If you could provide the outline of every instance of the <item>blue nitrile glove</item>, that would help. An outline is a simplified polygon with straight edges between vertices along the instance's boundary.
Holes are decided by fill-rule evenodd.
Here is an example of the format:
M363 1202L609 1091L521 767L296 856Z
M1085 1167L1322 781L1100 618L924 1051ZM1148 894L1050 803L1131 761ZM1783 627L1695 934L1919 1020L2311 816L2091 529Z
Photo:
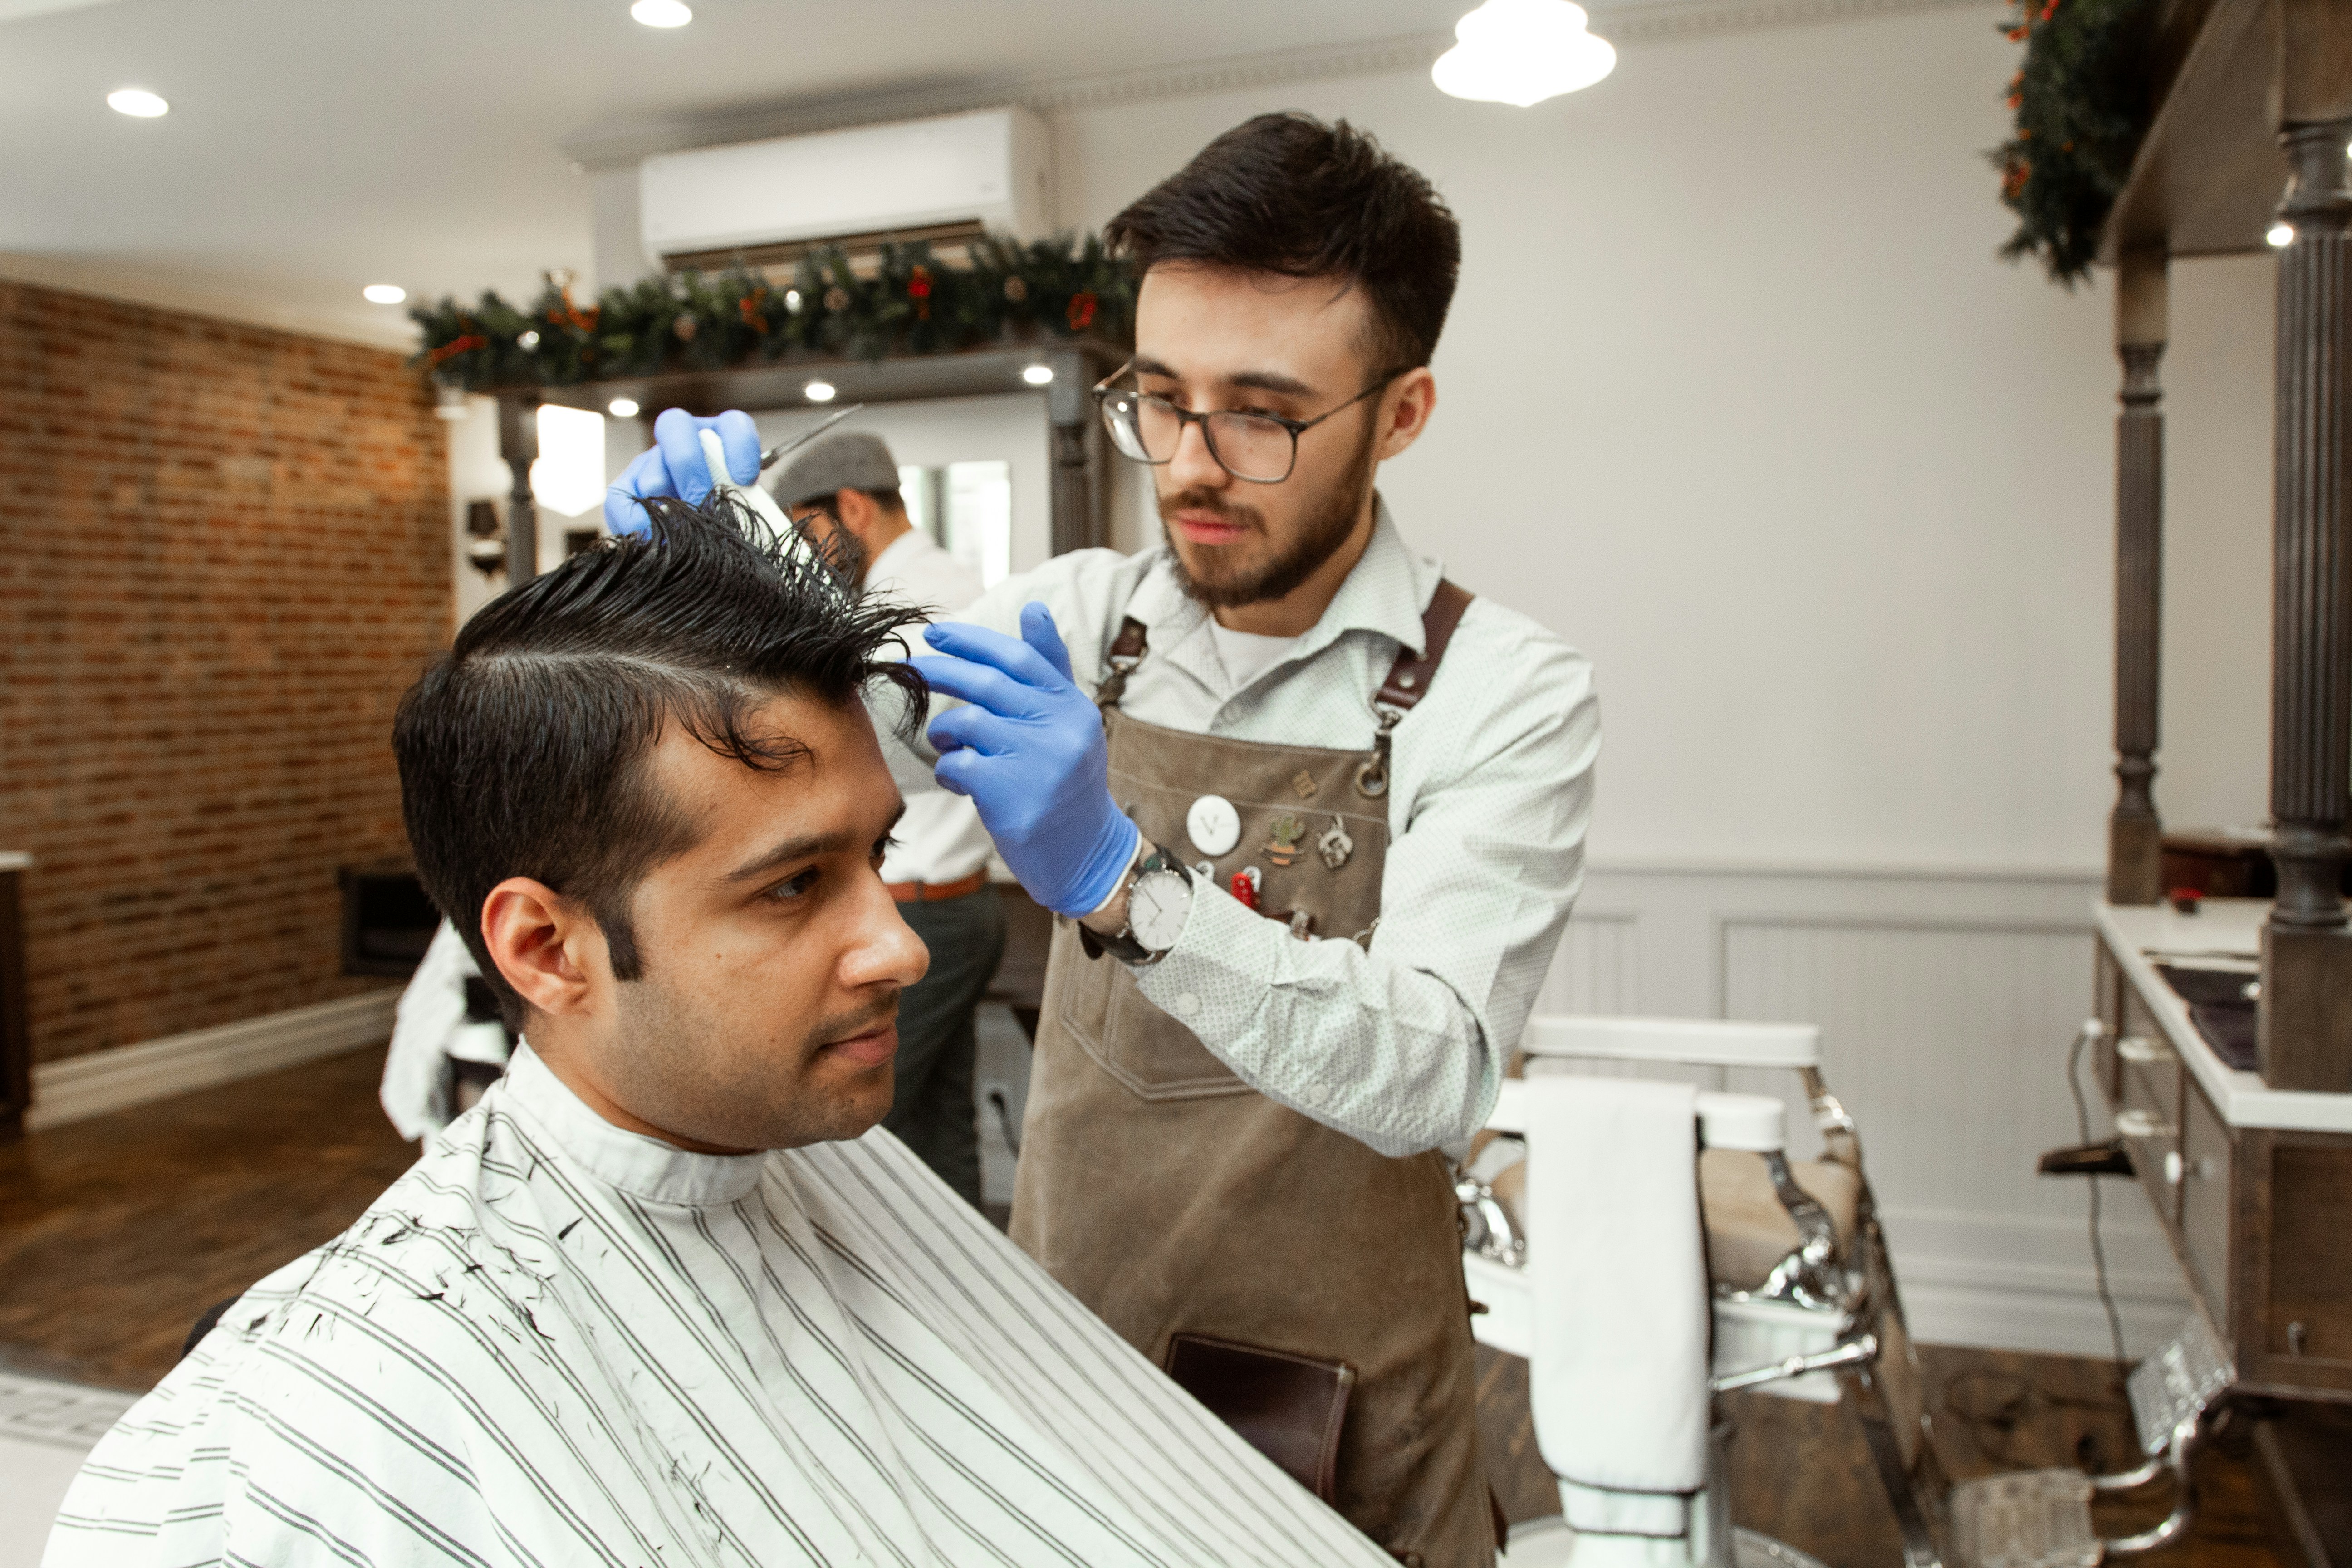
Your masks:
M1072 677L1070 659L1049 611L1034 601L1022 608L1020 641L969 624L940 623L926 628L926 639L940 652L910 660L937 691L970 704L943 713L929 729L931 742L941 753L934 774L942 788L971 799L1008 867L1034 898L1057 913L1079 918L1096 910L1114 892L1137 850L1140 833L1111 799L1102 713Z
M690 503L701 501L715 487L698 436L705 429L716 431L724 453L728 477L740 486L754 486L759 475L760 438L751 415L732 409L712 417L693 416L679 408L666 409L655 422L656 445L639 456L608 489L604 507L607 529L616 536L642 535L649 530L649 520L638 499L651 496L677 497Z

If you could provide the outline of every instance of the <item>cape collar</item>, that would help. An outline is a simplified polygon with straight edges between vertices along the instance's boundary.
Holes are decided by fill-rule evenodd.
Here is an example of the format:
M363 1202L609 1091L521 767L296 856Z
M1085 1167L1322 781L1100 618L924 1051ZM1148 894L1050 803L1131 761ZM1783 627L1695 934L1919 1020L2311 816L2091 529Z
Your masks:
M507 1108L532 1124L568 1160L593 1177L626 1194L649 1202L687 1206L724 1205L740 1200L757 1187L765 1154L724 1155L692 1152L612 1124L584 1103L549 1069L525 1040L518 1042L505 1077L491 1090Z

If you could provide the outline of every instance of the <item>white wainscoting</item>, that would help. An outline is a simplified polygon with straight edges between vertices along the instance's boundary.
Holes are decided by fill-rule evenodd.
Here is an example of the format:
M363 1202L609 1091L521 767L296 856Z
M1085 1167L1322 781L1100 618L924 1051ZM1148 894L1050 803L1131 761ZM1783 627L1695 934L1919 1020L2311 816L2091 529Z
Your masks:
M390 1035L401 988L388 987L209 1028L81 1055L34 1067L32 1102L24 1118L26 1130L35 1131L301 1064L317 1058L383 1043Z
M2091 1005L2094 948L2088 905L2099 889L2095 872L1601 865L1594 868L1538 1004L1539 1012L1619 1013L1812 1022L1822 1026L1825 1077L1858 1121L1911 1323L1922 1340L2076 1354L2105 1354L2110 1338L2094 1287L2084 1180L2038 1177L2033 1165L2042 1150L2077 1141L2065 1073L2068 1047ZM2176 1263L2136 1184L2104 1181L2104 1235L2111 1284L2130 1354L2151 1349L2175 1328L2187 1302ZM1726 1084L1727 1088L1787 1090L1784 1075ZM2109 1131L2095 1093L2090 1096L2093 1137Z

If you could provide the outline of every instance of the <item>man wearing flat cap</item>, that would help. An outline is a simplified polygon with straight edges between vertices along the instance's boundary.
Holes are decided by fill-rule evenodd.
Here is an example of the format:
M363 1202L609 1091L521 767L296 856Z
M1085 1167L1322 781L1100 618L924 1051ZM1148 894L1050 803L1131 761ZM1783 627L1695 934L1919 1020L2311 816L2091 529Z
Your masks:
M973 805L924 779L901 782L908 805L881 872L906 921L930 951L930 969L901 994L894 1101L884 1124L968 1202L979 1206L981 1193L973 1083L976 1051L974 1013L1001 960L1004 930L1003 909L985 875L992 846ZM898 466L886 443L869 433L843 433L812 444L781 472L772 489L779 505L815 540L853 545L863 590L941 615L961 611L983 593L979 574L910 522L900 493Z

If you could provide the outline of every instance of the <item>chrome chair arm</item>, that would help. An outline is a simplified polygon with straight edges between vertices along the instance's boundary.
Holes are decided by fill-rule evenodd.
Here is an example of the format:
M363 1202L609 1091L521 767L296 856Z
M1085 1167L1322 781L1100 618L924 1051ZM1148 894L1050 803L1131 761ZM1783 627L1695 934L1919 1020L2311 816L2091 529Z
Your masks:
M1812 1373L1874 1362L1879 1352L1879 1342L1875 1334L1866 1333L1817 1353L1793 1355L1782 1361L1711 1378L1710 1390L1719 1394Z

